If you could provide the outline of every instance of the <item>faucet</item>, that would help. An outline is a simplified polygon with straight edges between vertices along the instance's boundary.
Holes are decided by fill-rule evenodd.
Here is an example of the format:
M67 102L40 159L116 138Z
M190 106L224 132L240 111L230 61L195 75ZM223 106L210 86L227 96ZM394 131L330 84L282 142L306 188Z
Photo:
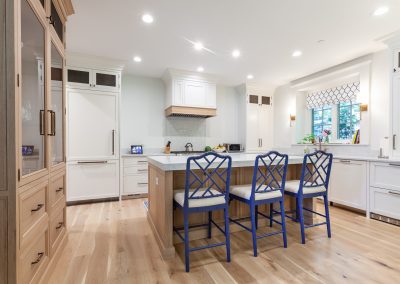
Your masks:
M318 137L318 143L314 143L315 146L318 146L318 148L314 148L316 152L317 150L319 151L323 151L325 152L329 149L327 148L322 148L322 138L320 137Z
M187 142L189 143L186 143L185 147L185 151L188 152L192 152L193 150L193 146L191 142Z

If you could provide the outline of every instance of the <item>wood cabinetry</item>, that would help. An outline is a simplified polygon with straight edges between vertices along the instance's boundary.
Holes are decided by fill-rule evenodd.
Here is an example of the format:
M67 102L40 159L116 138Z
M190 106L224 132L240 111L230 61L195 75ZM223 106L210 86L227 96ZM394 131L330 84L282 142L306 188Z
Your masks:
M1 76L1 87L5 83L6 88L0 92L1 134L0 135L2 147L6 152L0 152L0 210L2 218L0 219L1 245L1 257L6 262L0 265L0 283L38 283L45 276L45 272L54 261L50 247L50 231L52 219L51 186L53 177L61 173L65 173L65 65L65 27L67 18L73 11L70 0L21 0L7 1L1 3L2 18L0 32L2 37L1 52L1 68L8 77ZM58 199L56 206L65 212L65 199ZM64 244L65 228L59 239L59 245ZM3 51L4 42L7 46L7 52ZM5 54L7 63L3 66ZM67 190L63 184L63 191Z
M362 161L334 159L332 168L329 189L329 200L332 202L344 205L350 207L367 211L367 161Z

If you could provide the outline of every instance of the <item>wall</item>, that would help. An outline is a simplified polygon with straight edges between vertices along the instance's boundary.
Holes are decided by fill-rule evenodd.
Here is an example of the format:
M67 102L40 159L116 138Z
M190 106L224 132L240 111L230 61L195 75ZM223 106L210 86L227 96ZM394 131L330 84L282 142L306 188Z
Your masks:
M160 152L168 141L172 141L171 150L183 150L186 143L191 142L196 150L203 150L206 145L213 146L226 142L231 143L236 143L240 140L237 126L238 121L239 101L239 96L233 87L221 86L217 85L217 117L204 119L200 118L174 117L166 118L164 114L165 100L165 87L162 79L135 76L126 74L122 76L121 119L121 152L127 153L130 144L143 144L146 152Z
M390 119L389 115L390 105L390 76L391 56L389 50L385 50L372 54L369 58L371 59L370 80L370 89L369 108L368 113L363 113L363 119L368 119L369 123L368 127L369 129L368 141L366 146L358 145L338 145L340 146L329 145L329 150L335 153L352 154L368 154L375 155L379 152L380 141L384 136L389 136ZM289 119L289 115L296 106L296 93L289 83L276 89L274 94L275 102L274 121L275 125L274 138L274 147L278 149L284 149L289 152L302 153L304 146L292 146L296 141L296 126L290 127ZM296 119L296 123L300 123L303 114L299 114ZM321 74L326 73L322 70Z

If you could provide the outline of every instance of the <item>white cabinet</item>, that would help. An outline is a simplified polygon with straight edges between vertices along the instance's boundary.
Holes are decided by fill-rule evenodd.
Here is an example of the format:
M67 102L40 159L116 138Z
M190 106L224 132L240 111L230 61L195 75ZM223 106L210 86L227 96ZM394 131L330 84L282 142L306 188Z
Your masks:
M91 160L102 159L100 160L117 159L119 151L118 131L118 119L117 115L118 107L118 95L111 92L101 92L89 90L75 89L67 89L68 111L68 156L69 160L83 160L87 159Z
M67 201L77 201L106 198L118 197L119 193L118 179L119 173L119 168L118 161L108 161L84 161L68 162L67 167L68 184Z
M246 150L251 151L264 151L272 148L273 140L272 141L273 125L273 111L272 106L271 97L263 95L249 94L248 93L246 103Z
M393 155L397 157L400 157L400 70L399 67L397 73L394 74L392 78L392 124L393 138L392 143Z
M173 95L172 101L172 105L181 106L185 105L184 104L184 98L185 82L182 80L174 80L173 84L172 97Z
M329 196L329 201L362 210L367 210L367 162L363 161L345 160L340 160L334 159L332 167L328 194Z
M88 89L100 91L120 92L120 81L121 77L119 72L92 69L77 67L68 67L67 74L67 87L71 88Z
M382 163L375 162L370 164L370 186L380 188L399 191L400 193L400 163Z
M135 157L130 156L128 157L123 157L122 165L123 169L122 178L122 195L147 194L148 192L148 165L146 157Z

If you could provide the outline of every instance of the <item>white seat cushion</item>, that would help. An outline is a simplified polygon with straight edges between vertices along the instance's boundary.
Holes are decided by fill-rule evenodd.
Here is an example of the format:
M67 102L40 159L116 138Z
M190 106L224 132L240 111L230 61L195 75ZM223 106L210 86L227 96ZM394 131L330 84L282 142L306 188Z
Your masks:
M298 193L300 181L298 180L289 180L291 181L286 181L285 187L285 191L294 193ZM316 187L303 187L303 194L309 194L316 193L325 192L326 190L325 186L320 186Z
M249 200L250 200L251 196L252 189L252 185L236 185L230 187L230 194ZM282 196L280 189L275 191L255 193L255 200L262 200L271 199L279 197L283 197Z
M223 194L222 196L205 198L197 199L189 199L189 208L202 207L212 206L216 205L225 204L225 197ZM185 194L185 190L181 190L175 190L174 193L174 200L183 207L184 205ZM195 197L201 196L207 189L208 188L201 188L196 192ZM214 189L210 189L213 194L221 194L220 192ZM194 188L193 190L190 190L190 192L194 192Z

